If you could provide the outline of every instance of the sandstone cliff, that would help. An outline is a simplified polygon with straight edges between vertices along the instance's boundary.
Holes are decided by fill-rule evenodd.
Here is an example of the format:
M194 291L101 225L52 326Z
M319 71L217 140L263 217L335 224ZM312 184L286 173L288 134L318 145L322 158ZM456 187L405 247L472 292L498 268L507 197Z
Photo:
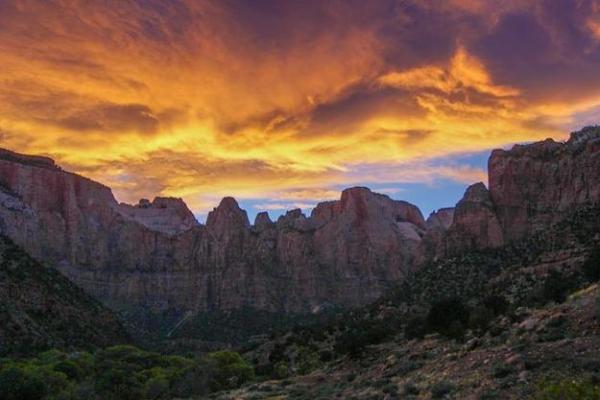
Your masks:
M493 150L488 162L489 192L481 182L468 188L463 198L457 205L453 223L442 241L443 254L454 254L473 248L498 247L506 243L522 239L559 221L570 211L586 204L595 204L600 202L600 127L589 127L577 132L572 133L569 140L563 143L551 139L526 145L515 145L511 150Z
M142 307L163 310L226 310L248 306L264 310L308 312L324 305L356 306L376 299L392 284L402 280L426 260L475 248L495 247L519 239L560 219L566 211L584 204L600 202L600 128L586 128L563 144L550 140L493 152L489 161L489 191L482 182L469 187L455 209L441 209L425 221L417 207L359 187L343 190L340 200L321 203L307 216L295 209L273 222L266 213L258 214L253 226L234 198L225 198L209 215L205 226L199 224L180 199L157 198L152 202L143 199L137 206L118 204L108 187L58 168L51 159L0 151L0 232L10 237L36 258L54 266L87 291L115 308Z
M458 250L462 251L472 249L491 247L497 247L503 245L503 234L496 214L494 205L492 201L488 190L483 183L480 182L468 187L463 198L457 203L453 217L453 221L448 229L444 238L445 242L445 253L451 253Z
M579 205L600 202L600 127L589 127L578 132L572 133L570 139L564 143L557 143L550 139L528 145L516 145L510 151L498 150L493 151L488 163L490 193L506 240L519 239L536 230L542 229L550 223L558 221L566 212Z
M233 198L225 198L208 216L206 226L199 225L181 200L157 198L152 202L142 200L136 207L117 203L109 188L80 176L60 170L51 160L1 152L0 157L0 231L10 237L36 258L54 266L87 291L115 308L148 307L159 309L224 310L248 306L267 310L308 311L325 304L355 306L377 299L389 285L409 273L414 264L414 254L427 227L417 207L362 188L352 188L343 192L340 200L319 204L308 218L296 209L273 223L266 214L259 215L254 226L250 225L246 214Z

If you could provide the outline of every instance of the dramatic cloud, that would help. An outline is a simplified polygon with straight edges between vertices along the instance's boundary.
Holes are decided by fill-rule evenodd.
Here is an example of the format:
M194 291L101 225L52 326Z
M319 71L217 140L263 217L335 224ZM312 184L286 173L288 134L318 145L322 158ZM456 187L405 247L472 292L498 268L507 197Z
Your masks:
M66 167L113 186L118 197L126 202L159 194L182 196L199 213L207 212L224 194L255 201L254 208L275 209L292 205L308 206L338 196L341 185L385 184L391 194L403 183L449 180L462 184L486 178L480 166L456 163L456 157L522 141L564 137L566 130L600 115L600 2L596 0L454 0L448 1L420 0L297 0L281 1L137 0L118 2L66 0L8 0L0 2L0 146L19 151L49 155Z

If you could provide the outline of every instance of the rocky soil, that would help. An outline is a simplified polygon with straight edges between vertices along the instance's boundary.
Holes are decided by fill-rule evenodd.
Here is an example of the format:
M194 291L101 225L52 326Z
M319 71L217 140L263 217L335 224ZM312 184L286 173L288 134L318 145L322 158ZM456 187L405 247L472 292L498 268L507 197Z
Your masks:
M220 399L407 399L521 399L534 398L552 382L568 379L598 382L600 370L600 291L596 284L571 295L564 304L551 304L537 309L519 308L513 320L503 316L494 321L490 330L482 336L468 334L462 341L450 340L437 334L429 335L422 339L407 340L400 334L383 343L370 346L359 359L343 358L334 361L306 375L284 379L270 380L245 387L233 392L216 394L211 398Z

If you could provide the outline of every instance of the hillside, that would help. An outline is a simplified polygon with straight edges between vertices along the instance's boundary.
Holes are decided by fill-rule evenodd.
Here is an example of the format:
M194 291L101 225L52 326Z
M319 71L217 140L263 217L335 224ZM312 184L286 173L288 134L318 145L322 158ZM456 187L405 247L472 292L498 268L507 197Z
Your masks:
M54 269L46 267L34 260L6 237L0 235L0 356L10 354L14 355L29 354L51 348L94 348L128 341L127 336L119 321L113 314Z
M380 399L412 398L491 399L595 399L600 392L599 377L600 290L595 282L600 278L600 207L589 205L567 214L564 220L529 238L495 249L472 251L428 264L398 289L374 304L339 316L326 323L296 329L247 350L244 356L255 364L256 370L266 381L232 392L214 396L219 399L307 399L311 398ZM561 397L561 391L581 392L583 397Z
M552 303L540 308L521 308L513 315L495 320L484 335L469 333L461 340L452 340L438 334L430 334L421 339L406 340L401 334L393 335L385 341L371 345L358 358L342 357L329 362L315 362L319 367L306 374L263 381L232 392L223 392L210 397L218 400L249 399L381 399L459 399L488 400L524 399L539 400L594 400L600 395L600 364L600 290L596 284L572 295L562 304Z

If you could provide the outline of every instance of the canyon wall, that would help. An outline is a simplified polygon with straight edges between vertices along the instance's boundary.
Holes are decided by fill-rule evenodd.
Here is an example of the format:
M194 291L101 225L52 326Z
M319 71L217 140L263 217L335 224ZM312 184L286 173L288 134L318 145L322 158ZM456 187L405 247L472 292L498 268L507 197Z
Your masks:
M0 155L0 232L10 237L36 258L55 267L91 294L117 309L140 306L157 309L224 310L246 306L270 310L306 312L327 305L356 306L376 299L391 283L401 279L413 268L415 254L425 230L425 222L417 207L362 188L344 190L340 200L319 204L308 218L295 209L273 223L266 214L259 214L253 226L233 198L225 198L208 216L206 226L198 224L182 200L158 198L151 202L143 200L136 206L117 203L109 188L80 176L61 170L50 160L24 156L4 151Z
M273 311L309 312L330 305L353 307L375 300L392 284L400 281L423 262L474 248L496 247L521 238L560 219L566 211L579 205L600 201L600 128L586 128L562 144L549 140L492 152L489 162L489 191L483 183L472 185L455 208L440 209L425 221L417 207L359 187L343 190L340 200L319 203L308 217L295 209L273 222L266 213L259 213L252 225L234 198L226 198L208 215L206 226L198 223L181 199L157 198L152 201L142 200L136 205L119 204L108 187L61 169L50 159L0 151L0 230L37 259L56 268L88 292L114 308L141 307L162 310L227 310L246 306Z
M600 127L588 127L578 132L574 132L566 142L556 142L552 139L525 145L516 145L509 150L493 150L488 162L489 190L481 183L470 186L455 209L453 222L444 236L436 241L438 257L458 253L467 249L497 247L510 242L522 239L559 221L570 211L580 206L600 202Z

